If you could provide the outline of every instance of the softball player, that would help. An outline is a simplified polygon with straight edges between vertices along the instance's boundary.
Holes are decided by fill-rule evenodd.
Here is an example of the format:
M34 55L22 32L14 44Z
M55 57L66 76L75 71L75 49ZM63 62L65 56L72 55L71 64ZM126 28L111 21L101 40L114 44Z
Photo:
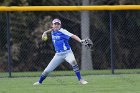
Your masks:
M33 85L38 85L42 84L43 80L47 77L50 72L52 71L65 60L66 61L72 66L75 73L78 79L81 84L87 84L88 82L81 78L81 77L78 65L77 64L76 60L70 46L68 42L70 38L72 38L79 42L81 42L81 39L77 36L73 34L62 28L61 27L61 21L58 19L54 19L52 22L52 29L48 30L43 33L42 38L47 36L47 33L50 32L51 32L52 40L54 47L56 52L55 55L48 65L45 69L40 77L40 78L37 83L36 81Z

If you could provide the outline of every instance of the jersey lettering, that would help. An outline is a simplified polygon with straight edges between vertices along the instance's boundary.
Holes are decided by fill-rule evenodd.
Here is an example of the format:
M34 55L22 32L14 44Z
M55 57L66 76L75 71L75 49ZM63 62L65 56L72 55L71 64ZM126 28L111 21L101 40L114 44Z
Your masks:
M73 34L64 29L61 28L61 29L57 31L53 31L51 32L53 45L54 45L56 53L58 51L63 51L71 48L68 42L69 39Z

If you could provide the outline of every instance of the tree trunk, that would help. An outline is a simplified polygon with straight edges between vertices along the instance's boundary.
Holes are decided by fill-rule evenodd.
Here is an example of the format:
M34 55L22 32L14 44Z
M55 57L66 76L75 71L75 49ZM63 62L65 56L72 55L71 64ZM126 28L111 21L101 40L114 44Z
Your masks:
M82 46L82 51L81 62L82 60L81 65L81 70L92 70L93 68L92 64L92 60L91 51L86 49L85 46ZM89 37L90 37L89 32L89 25L90 27L89 18L89 11L82 11L81 14L81 31L82 39ZM84 0L82 1L83 5L89 5L89 0Z

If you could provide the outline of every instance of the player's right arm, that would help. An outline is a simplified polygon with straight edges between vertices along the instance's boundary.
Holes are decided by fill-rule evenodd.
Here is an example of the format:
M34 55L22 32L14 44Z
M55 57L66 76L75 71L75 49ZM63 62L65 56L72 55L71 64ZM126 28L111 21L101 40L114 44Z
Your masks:
M42 39L43 41L47 41L48 40L47 33L51 32L53 30L51 29L50 29L46 31L42 34Z
M42 38L46 36L48 35L46 34L52 31L52 29L50 29L46 31L42 34Z
M50 29L46 31L42 34L44 35L52 31L54 29Z

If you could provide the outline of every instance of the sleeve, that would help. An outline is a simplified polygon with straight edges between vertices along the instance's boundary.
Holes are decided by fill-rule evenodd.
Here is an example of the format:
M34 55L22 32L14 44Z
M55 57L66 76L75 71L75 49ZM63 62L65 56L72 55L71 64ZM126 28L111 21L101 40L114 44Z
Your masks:
M73 35L73 34L66 30L67 29L62 29L61 27L60 32L61 32L66 35L70 37Z

